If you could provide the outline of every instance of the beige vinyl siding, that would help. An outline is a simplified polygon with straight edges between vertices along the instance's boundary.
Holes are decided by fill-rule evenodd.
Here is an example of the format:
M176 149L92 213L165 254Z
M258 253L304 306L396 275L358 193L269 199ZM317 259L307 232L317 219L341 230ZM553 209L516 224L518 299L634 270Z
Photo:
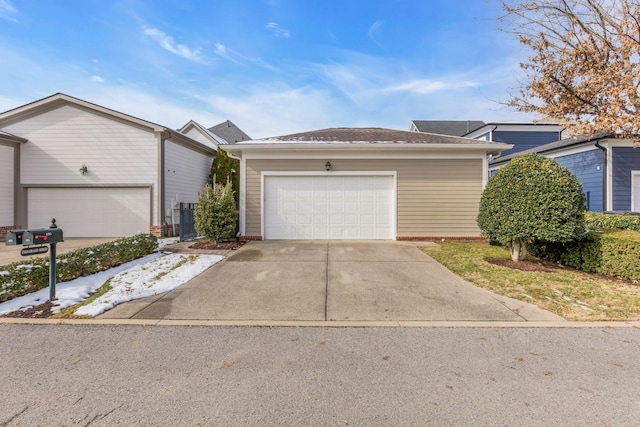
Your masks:
M167 141L165 147L165 209L173 208L175 201L189 203L197 202L199 192L201 191L203 186L207 183L213 158L212 155L202 153L173 142ZM175 216L175 223L179 223L179 216L178 212L174 212ZM171 223L169 217L167 222Z
M332 171L397 171L397 237L439 236L460 237L480 236L480 232L476 224L479 202L482 191L482 159L394 159L364 160L331 159ZM262 236L261 227L261 171L323 171L326 160L258 160L248 159L246 163L246 212L245 235L250 236Z
M13 226L15 225L14 220L14 149L13 147L0 144L0 227Z
M28 139L22 146L21 159L21 184L28 186L49 185L72 186L151 185L157 182L158 174L158 139L152 130L141 126L74 105L65 104L47 108L19 121L5 125L3 130ZM78 170L84 164L88 166L88 173L85 177ZM157 200L157 185L153 185L153 199ZM154 202L153 218L157 218L156 206Z

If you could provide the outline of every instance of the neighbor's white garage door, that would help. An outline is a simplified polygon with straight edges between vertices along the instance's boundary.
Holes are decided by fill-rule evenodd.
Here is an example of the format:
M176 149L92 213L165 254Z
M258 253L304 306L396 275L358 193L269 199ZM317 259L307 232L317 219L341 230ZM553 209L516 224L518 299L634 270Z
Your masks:
M393 209L393 176L269 176L264 177L264 217L265 239L393 239Z
M52 218L56 218L58 226L63 229L64 237L122 237L129 236L139 233L148 233L150 228L150 188L28 188L28 228L48 227Z

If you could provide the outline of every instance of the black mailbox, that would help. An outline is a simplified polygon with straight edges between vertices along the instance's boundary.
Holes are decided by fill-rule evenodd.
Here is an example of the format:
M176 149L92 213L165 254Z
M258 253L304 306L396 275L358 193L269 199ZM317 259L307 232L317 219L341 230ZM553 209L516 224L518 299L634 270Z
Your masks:
M22 240L22 245L27 246L41 244L49 244L63 242L63 233L62 229L46 229L42 229L28 230L24 232Z
M23 237L25 230L10 230L6 232L5 241L6 245L22 245Z

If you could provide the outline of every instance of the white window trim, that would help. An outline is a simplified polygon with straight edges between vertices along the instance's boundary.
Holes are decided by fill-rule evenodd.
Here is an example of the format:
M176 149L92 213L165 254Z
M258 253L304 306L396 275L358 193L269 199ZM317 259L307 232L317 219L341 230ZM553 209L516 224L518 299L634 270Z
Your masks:
M392 239L396 241L397 231L397 171L261 171L261 197L260 201L261 223L261 227L260 232L262 237L265 238L265 215L264 211L265 203L265 178L269 176L392 176Z
M631 203L630 210L634 212L640 212L640 211L634 211L634 208L636 200L635 201L634 195L636 191L635 185L636 179L636 177L640 177L640 170L632 170L631 173Z

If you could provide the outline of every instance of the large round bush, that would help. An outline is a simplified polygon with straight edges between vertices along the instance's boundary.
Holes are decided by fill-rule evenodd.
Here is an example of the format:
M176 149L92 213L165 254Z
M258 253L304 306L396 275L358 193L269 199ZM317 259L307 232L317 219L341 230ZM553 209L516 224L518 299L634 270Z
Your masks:
M526 245L535 240L542 240L552 242L567 242L585 234L584 217L586 199L579 181L570 171L553 160L537 154L526 154L517 157L501 168L489 181L482 195L477 223L484 234L499 241L511 249L512 259L517 262L526 256Z

